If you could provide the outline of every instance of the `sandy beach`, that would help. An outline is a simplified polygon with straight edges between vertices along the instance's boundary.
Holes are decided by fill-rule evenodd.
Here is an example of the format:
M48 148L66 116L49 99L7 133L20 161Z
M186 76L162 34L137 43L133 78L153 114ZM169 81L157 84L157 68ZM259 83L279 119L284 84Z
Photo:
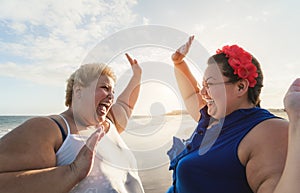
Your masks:
M170 148L172 144L172 137L176 136L182 139L188 138L193 131L197 123L187 114L181 114L173 115L175 114L167 116L161 116L149 118L134 118L129 124L128 128L131 128L126 133L122 134L124 140L133 151L138 162L139 172L146 193L162 193L166 192L172 183L172 171L169 171L169 159L166 153ZM269 111L278 116L287 119L286 113L280 109L272 109Z
M139 173L146 193L165 193L172 183L172 171L169 171L169 159L167 155L167 152L172 145L173 135L182 139L186 139L191 135L197 124L188 114L182 114L179 112L166 115L150 117L148 116L135 116L130 119L126 132L122 133L121 135L124 140L136 157ZM15 117L9 119L14 120L6 123L4 120L8 120L7 117L1 121L1 134L2 136L11 129L30 117ZM271 112L280 117L287 119L287 116L285 112L279 109L271 109Z
M173 135L174 136L184 139L188 138L195 128L197 124L189 115L185 114L176 114L178 115L161 116L149 118L143 117L132 119L129 123L127 132L121 135L128 145L133 151L136 157L138 163L139 173L146 193L165 193L172 183L172 171L169 171L169 159L166 153L170 148L172 144ZM287 119L287 115L283 110L277 109L271 109L272 113L280 117Z

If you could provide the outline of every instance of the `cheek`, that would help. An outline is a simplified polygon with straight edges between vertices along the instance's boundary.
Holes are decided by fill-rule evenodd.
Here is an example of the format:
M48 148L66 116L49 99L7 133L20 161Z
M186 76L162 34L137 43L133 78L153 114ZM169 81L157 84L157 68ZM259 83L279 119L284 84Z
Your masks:
M207 92L210 97L214 99L218 99L220 94L218 91L219 90L213 89L211 89Z
M106 92L105 94L104 90L100 89L96 91L95 93L95 97L96 101L98 99L100 99L100 100L106 97Z
M222 105L226 104L226 103L228 96L224 93L226 92L223 92L219 90L220 91L211 92L211 93L210 97L214 99L213 100L217 103L221 105L222 103Z
M97 105L98 105L98 104L102 99L101 95L100 95L96 93L94 99L94 104Z

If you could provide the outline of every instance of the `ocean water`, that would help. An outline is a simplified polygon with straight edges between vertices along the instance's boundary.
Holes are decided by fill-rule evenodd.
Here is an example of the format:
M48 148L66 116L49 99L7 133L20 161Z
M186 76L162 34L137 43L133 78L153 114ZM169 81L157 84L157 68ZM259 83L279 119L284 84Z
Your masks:
M121 134L121 136L130 149L134 154L136 158L141 179L146 193L165 193L172 182L172 172L168 171L169 165L169 159L166 152L171 148L173 136L176 136L183 139L187 139L191 134L197 123L188 115L181 115L146 117L148 116L134 116L129 122L126 131ZM33 116L0 116L0 138L13 129ZM286 113L279 110L271 111L276 115L287 119Z
M137 161L139 171L138 171L146 193L165 193L172 182L172 172L168 171L169 163L169 159L167 155L167 152L170 148L172 144L172 140L174 135L178 136L182 138L187 138L194 129L197 123L188 115L175 115L171 116L156 116L152 117L144 116L135 116L130 119L126 131L121 134L121 136L135 156ZM0 116L0 138L10 131L12 130L25 121L33 117L31 116Z
M173 116L156 116L158 117L137 116L130 119L128 126L128 132L123 135L129 137L133 135L143 136L147 139L146 137L160 135L162 130L165 131L161 128L168 127L172 127L171 130L173 134L176 133L184 138L188 136L190 132L190 130L195 124L191 117L187 115L175 115ZM22 123L34 116L0 116L0 138L7 133L18 126ZM278 116L288 119L287 115L284 111L275 109L270 111ZM132 143L131 140L126 143ZM166 128L166 131L171 129ZM163 133L164 135L168 135L169 134ZM170 126L170 122L172 123Z
M18 126L22 123L31 118L33 116L0 116L0 138L10 131L17 127Z

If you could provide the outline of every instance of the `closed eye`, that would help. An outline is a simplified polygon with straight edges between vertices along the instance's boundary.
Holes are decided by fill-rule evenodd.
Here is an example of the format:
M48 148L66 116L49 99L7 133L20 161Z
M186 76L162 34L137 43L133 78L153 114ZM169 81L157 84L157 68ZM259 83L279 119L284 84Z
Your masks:
M107 86L102 86L101 88L105 89L107 92L109 89L109 87Z
M101 88L108 92L112 92L112 94L116 93L114 92L116 91L112 90L112 87L107 85L104 85L99 87Z

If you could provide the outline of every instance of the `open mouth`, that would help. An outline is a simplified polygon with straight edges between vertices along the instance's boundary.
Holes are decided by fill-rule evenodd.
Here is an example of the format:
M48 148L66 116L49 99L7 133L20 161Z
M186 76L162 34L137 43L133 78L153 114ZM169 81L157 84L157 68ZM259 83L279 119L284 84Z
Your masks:
M109 108L111 105L111 103L107 102L103 102L99 103L99 104L97 108L97 113L98 115L102 115L107 113Z
M206 104L211 104L215 102L213 101L215 100L211 99L204 98L204 100L208 103Z

